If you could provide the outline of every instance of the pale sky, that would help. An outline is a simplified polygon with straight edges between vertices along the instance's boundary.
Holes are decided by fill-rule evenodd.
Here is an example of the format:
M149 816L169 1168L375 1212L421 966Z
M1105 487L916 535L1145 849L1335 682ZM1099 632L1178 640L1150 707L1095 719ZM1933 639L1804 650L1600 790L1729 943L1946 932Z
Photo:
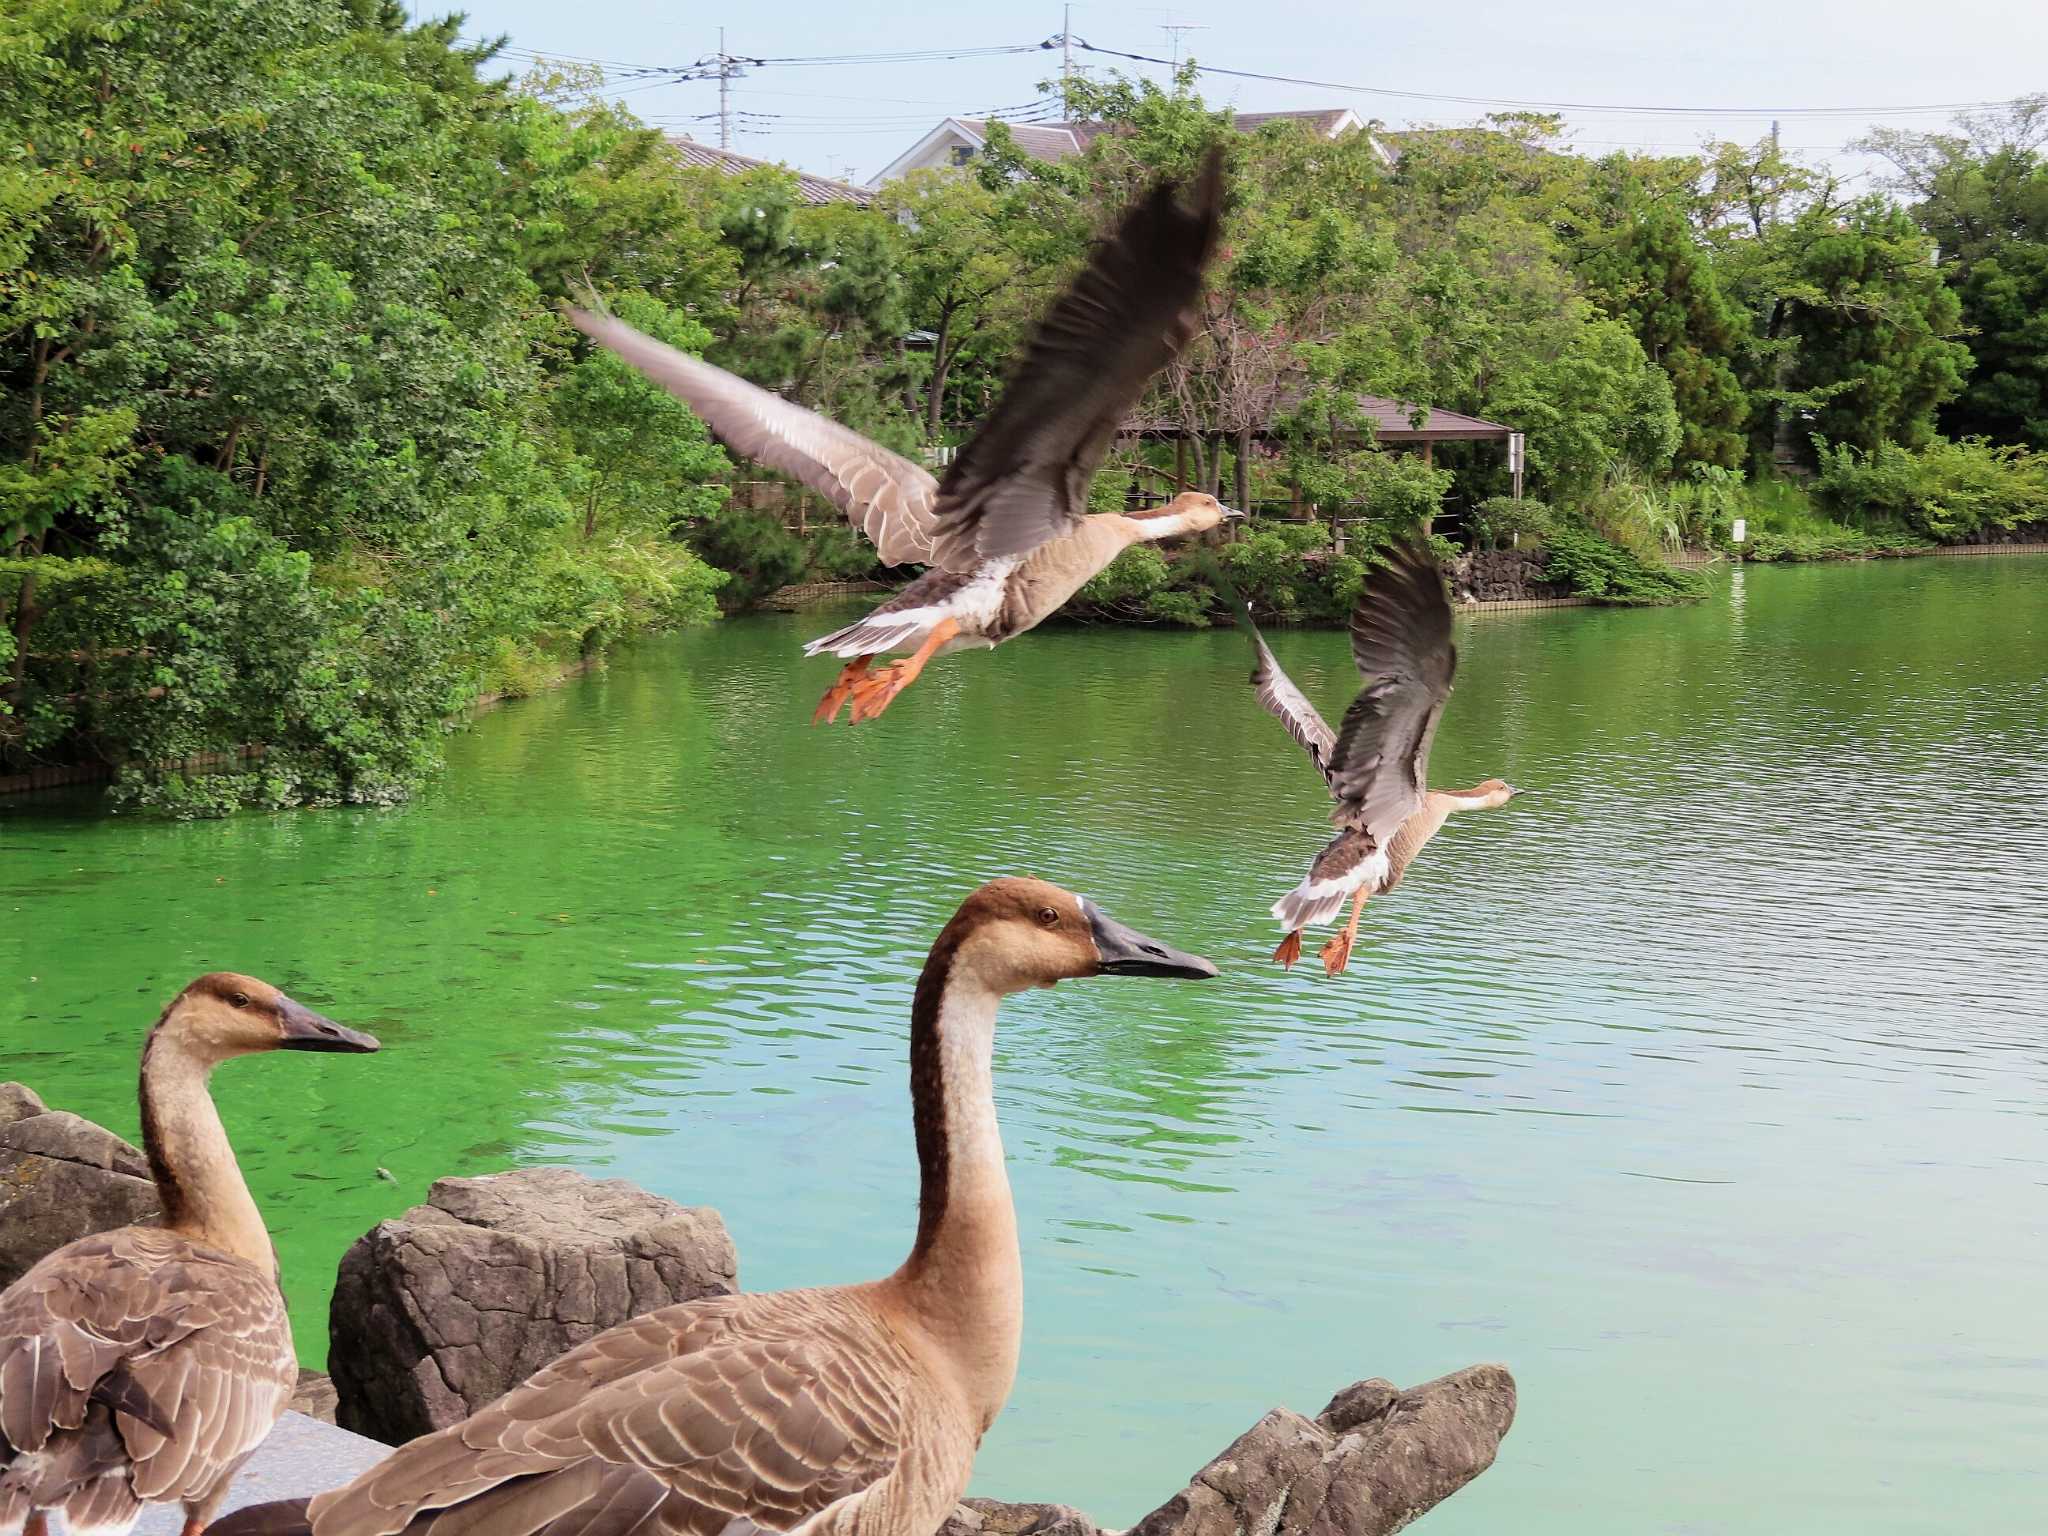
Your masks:
M1206 76L1200 86L1208 101L1246 111L1347 106L1392 126L1473 121L1486 105L1374 94L1375 90L1668 110L1566 112L1578 144L1594 155L1615 147L1686 151L1707 137L1761 138L1777 113L1783 144L1853 174L1866 165L1839 148L1874 122L1930 129L1946 126L1951 113L1898 109L2002 100L2048 89L2048 4L2040 0L1693 0L1481 0L1369 5L1330 0L1186 0L1172 5L1098 0L1072 5L1074 35L1102 47L1167 57L1175 45L1165 27L1181 23L1180 49L1202 63L1332 82L1317 86ZM515 48L645 66L684 66L718 51L721 24L731 54L796 57L1036 44L1062 29L1058 0L1023 7L934 0L775 0L687 7L642 0L471 0L465 36L508 34ZM940 60L761 66L732 84L733 148L821 174L864 182L945 115L973 116L1032 103L1060 65L1057 51ZM717 143L718 82L649 83L617 71L610 90L650 122ZM1077 63L1164 75L1164 69L1076 53ZM422 14L441 8L408 0Z

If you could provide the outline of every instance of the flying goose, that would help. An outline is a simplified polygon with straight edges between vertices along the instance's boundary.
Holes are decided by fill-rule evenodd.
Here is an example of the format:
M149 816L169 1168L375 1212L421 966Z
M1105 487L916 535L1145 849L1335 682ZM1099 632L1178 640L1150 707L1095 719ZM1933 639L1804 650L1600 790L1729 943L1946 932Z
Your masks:
M379 1048L375 1038L345 1029L252 977L216 972L196 979L167 1007L148 1035L142 1056L140 1106L145 1148L163 1208L162 1227L133 1226L81 1239L47 1255L0 1295L0 1534L43 1536L53 1513L73 1535L127 1532L146 1503L182 1503L190 1536L210 1520L240 1465L268 1433L295 1388L297 1366L273 1248L206 1087L211 1069L231 1057L275 1049L368 1052Z
M1302 929L1332 921L1351 898L1350 921L1320 951L1327 974L1335 976L1347 967L1366 897L1394 889L1410 863L1454 811L1498 807L1520 792L1501 779L1490 779L1463 791L1426 790L1429 749L1456 670L1450 608L1440 572L1425 543L1414 538L1394 548L1386 569L1369 576L1348 623L1354 662L1365 683L1334 732L1278 664L1240 598L1232 606L1254 645L1256 664L1250 678L1262 705L1280 721L1321 772L1337 804L1331 819L1340 831L1316 856L1304 881L1273 905L1273 914L1288 931L1272 958L1289 967L1300 957Z
M932 1536L966 1486L978 1444L1008 1396L1020 1347L1022 1281L1016 1222L992 1093L992 1053L999 1000L1008 993L1096 975L1211 977L1215 966L1157 943L1109 919L1093 903L1038 880L999 879L971 894L934 943L915 988L910 1027L910 1087L921 1187L916 1239L902 1267L882 1281L831 1288L725 1296L663 1308L592 1338L467 1420L413 1441L347 1485L311 1498L249 1507L214 1525L215 1536L455 1536L656 1536Z
M814 724L832 720L849 700L854 722L877 718L936 654L995 646L1038 625L1128 546L1205 531L1238 514L1204 493L1188 492L1145 514L1088 513L1088 489L1115 433L1151 379L1192 336L1202 276L1216 246L1223 192L1220 151L1211 151L1188 208L1165 179L1127 211L1113 237L1099 244L1083 272L1047 312L994 412L937 481L926 469L844 427L642 334L612 317L570 307L571 323L686 402L733 451L791 475L841 508L890 565L924 563L926 573L857 622L806 644L806 656L829 652L848 661L814 713ZM875 658L902 649L912 654L875 672Z

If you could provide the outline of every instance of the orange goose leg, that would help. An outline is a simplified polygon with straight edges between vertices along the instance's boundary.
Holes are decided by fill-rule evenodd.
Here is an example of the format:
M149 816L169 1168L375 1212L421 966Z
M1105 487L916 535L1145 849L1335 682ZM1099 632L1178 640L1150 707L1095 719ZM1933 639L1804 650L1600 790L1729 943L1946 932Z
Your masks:
M1349 923L1319 951L1328 976L1335 976L1342 973L1347 967L1359 925L1363 906L1367 898L1367 892L1362 886L1356 894Z
M814 712L812 722L813 726L833 721L842 706L853 692L856 685L864 679L874 658L870 656L862 656L848 662L821 700Z
M22 1532L22 1536L48 1536L47 1513L38 1509L28 1516Z
M1300 959L1302 948L1302 931L1297 929L1287 934L1273 954L1272 959L1289 968Z
M934 626L918 649L910 656L892 663L878 673L855 682L852 689L851 721L855 724L877 718L902 691L914 682L933 655L960 630L957 621L949 617Z

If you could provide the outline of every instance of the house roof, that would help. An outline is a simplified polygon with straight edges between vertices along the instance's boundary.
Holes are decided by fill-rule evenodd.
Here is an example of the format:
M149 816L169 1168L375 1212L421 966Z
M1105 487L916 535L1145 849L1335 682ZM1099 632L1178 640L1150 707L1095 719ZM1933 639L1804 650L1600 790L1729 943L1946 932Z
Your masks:
M796 178L800 200L812 206L844 202L864 207L872 201L872 195L867 189L806 173L778 163L699 143L684 136L668 136L668 143L684 163L714 170L729 176L740 176L765 166L792 172Z
M1112 125L1099 121L1080 120L1049 123L1004 123L1020 150L1031 159L1054 164L1082 153L1095 138L1111 130ZM986 143L990 127L987 119L949 117L942 120L876 176L871 184L877 186L908 169L939 143L950 137L977 151ZM1365 124L1350 107L1329 108L1235 114L1234 123L1243 132L1254 132L1270 122L1299 121L1311 132L1332 139L1348 130L1363 128Z
M1354 397L1360 417L1374 429L1374 438L1379 444L1457 441L1508 441L1518 429L1444 408L1421 407L1389 398L1362 394ZM1157 415L1126 420L1125 431L1170 438L1181 435L1187 429L1177 420ZM1267 423L1298 402L1300 393L1298 385L1281 385L1266 416Z

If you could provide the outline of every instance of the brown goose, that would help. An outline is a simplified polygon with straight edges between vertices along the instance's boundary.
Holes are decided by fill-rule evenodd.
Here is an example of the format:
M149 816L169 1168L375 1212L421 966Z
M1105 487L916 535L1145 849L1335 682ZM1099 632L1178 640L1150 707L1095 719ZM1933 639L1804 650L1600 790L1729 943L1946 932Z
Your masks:
M1221 152L1211 152L1188 209L1171 181L1162 181L1135 205L1041 322L1021 366L991 415L938 482L927 470L848 429L601 315L571 308L572 323L683 400L736 452L793 476L840 507L889 564L926 563L931 569L858 622L807 644L806 655L830 652L848 662L814 712L814 724L831 720L850 699L853 721L873 720L939 654L994 646L1036 627L1129 545L1202 532L1237 514L1206 494L1187 492L1147 515L1087 512L1089 486L1114 434L1151 379L1189 339L1204 271L1214 251L1222 206ZM911 655L871 674L875 658L901 649Z
M911 1005L910 1084L922 1187L916 1237L906 1262L885 1280L856 1286L723 1297L661 1309L593 1338L462 1423L415 1440L349 1484L313 1498L251 1507L214 1525L217 1536L387 1536L489 1532L493 1536L757 1536L932 1536L966 1485L977 1445L1009 1394L1021 1337L1021 1274L1016 1223L992 1094L992 1052L998 1002L1007 993L1095 975L1213 977L1210 962L1171 950L1110 920L1091 903L1041 881L1009 879L986 884L965 901L930 951Z
M1366 682L1334 732L1280 667L1241 600L1232 603L1255 648L1256 664L1251 679L1262 705L1279 719L1321 772L1337 804L1332 819L1340 831L1316 856L1303 882L1274 904L1272 912L1288 931L1272 958L1289 967L1300 957L1302 929L1335 919L1348 898L1353 903L1349 922L1320 952L1329 976L1347 967L1366 898L1395 888L1410 863L1453 811L1498 807L1520 792L1496 778L1462 791L1426 790L1429 749L1456 670L1451 612L1440 571L1426 545L1416 538L1394 548L1386 569L1369 576L1349 624L1354 663Z
M144 1143L163 1207L163 1226L124 1228L74 1242L44 1257L0 1296L0 1533L42 1536L54 1512L70 1533L126 1533L147 1503L181 1503L189 1536L211 1519L239 1466L267 1434L294 1390L297 1367L273 1249L206 1087L211 1069L231 1057L275 1049L374 1052L377 1040L334 1024L253 977L214 972L191 983L158 1018L143 1049L140 1098Z

